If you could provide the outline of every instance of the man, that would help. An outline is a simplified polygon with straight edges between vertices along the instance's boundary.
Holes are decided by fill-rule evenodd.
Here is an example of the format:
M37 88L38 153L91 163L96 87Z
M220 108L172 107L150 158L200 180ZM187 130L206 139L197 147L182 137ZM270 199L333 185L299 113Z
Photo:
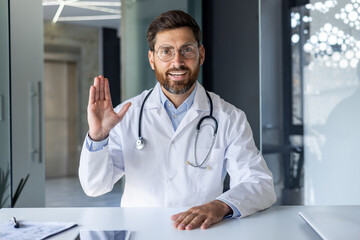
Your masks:
M114 184L125 174L126 182L121 205L125 207L192 207L187 211L173 215L174 227L188 230L199 227L205 229L227 217L240 218L269 207L275 202L272 176L254 143L250 127L243 112L223 100L216 94L207 92L197 81L200 68L205 58L205 51L201 42L201 32L195 20L184 12L175 10L163 13L150 24L147 35L150 50L148 54L149 62L156 75L158 82L152 91L146 91L112 109L108 80L102 76L96 77L90 91L88 110L89 131L82 151L79 170L80 181L85 192L92 197L111 191ZM223 182L227 171L231 177L230 189L223 194ZM199 131L195 134L197 127Z

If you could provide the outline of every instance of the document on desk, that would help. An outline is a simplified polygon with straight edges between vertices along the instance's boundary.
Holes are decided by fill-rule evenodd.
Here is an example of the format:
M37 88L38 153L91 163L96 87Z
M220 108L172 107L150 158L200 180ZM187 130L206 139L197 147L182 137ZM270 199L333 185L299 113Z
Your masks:
M13 222L10 221L0 224L0 239L6 239L29 240L41 240L57 234L67 230L78 225L76 223L60 222L39 222L23 221L19 221L20 225L19 228L14 228Z

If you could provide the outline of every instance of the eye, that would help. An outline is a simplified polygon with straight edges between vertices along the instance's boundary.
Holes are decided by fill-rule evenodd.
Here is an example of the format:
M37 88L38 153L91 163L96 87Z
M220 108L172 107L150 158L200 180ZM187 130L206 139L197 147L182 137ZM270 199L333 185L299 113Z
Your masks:
M186 53L193 52L193 48L188 46L187 48L186 46L183 50L185 54Z
M171 48L161 48L159 52L161 55L171 55L171 52L172 54Z

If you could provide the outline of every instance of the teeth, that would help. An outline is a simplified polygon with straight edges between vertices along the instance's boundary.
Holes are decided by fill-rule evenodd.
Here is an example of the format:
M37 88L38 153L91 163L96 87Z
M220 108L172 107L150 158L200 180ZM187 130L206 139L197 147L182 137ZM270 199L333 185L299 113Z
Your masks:
M172 75L183 75L187 73L185 72L181 73L169 73Z

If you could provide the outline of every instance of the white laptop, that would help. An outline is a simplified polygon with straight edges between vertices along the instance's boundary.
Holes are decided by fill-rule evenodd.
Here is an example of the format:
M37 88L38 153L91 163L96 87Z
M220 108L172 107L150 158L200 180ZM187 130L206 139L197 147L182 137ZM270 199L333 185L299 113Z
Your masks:
M360 240L360 206L324 206L320 207L318 206L313 208L309 207L298 213L318 234L322 239L327 240Z

